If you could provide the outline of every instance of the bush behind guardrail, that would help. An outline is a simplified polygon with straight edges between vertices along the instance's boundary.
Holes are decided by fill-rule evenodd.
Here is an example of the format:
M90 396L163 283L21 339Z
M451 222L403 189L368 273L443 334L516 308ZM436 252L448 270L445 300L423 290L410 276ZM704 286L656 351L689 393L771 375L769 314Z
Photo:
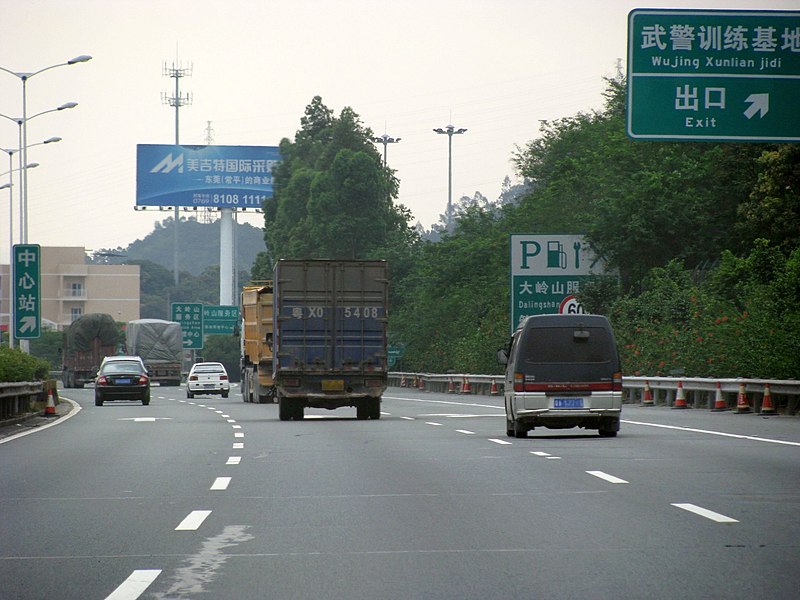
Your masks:
M49 362L30 355L18 349L13 349L6 347L0 347L0 382L10 382L33 381L42 380L47 378L50 368Z

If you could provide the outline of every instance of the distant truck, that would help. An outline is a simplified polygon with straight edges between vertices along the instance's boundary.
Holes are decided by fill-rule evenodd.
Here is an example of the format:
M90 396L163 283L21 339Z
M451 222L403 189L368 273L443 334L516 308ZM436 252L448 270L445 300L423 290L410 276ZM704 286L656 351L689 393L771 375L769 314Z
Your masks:
M264 281L257 285L243 287L241 298L242 320L240 332L241 352L240 362L241 370L241 391L244 402L256 402L261 403L274 402L275 390L273 379L273 281Z
M179 323L157 319L140 319L129 321L126 331L127 354L141 357L148 371L152 382L157 382L163 386L180 386L182 374L181 370L183 354L183 343L181 327Z
M65 388L82 388L87 383L93 381L104 357L116 354L121 338L118 326L111 315L103 313L88 313L79 317L68 326L63 333L62 352L62 383Z
M342 261L337 260L279 260L274 270L274 349L273 374L280 420L303 419L305 407L332 409L354 405L359 419L379 419L381 397L387 385L388 263L382 260Z

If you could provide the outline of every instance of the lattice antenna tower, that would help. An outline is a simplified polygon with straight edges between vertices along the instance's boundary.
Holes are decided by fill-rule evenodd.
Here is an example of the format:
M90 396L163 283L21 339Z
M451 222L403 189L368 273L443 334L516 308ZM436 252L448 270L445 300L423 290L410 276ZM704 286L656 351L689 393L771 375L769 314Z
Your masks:
M198 216L198 222L205 224L209 224L215 221L215 211L210 208L200 208ZM205 140L206 145L213 145L214 140L213 135L214 132L211 125L211 121L207 121L207 126L205 130L206 137Z
M191 76L193 67L191 63L186 67L176 60L170 67L164 62L162 68L162 74L175 79L175 87L174 94L170 94L166 92L162 92L162 103L175 108L175 146L180 144L179 112L181 107L190 105L192 101L192 93L182 94L180 90L180 82L183 77ZM179 243L179 205L174 206L174 224L173 228L174 232L173 251L173 271L175 285L179 285L179 255L178 251Z

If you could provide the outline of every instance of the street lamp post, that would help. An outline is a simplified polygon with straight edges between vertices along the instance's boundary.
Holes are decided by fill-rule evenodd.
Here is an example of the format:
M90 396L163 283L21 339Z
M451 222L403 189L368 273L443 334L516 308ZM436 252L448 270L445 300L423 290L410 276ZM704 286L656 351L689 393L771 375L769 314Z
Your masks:
M448 198L447 211L448 227L450 226L452 219L452 136L458 134L463 134L468 130L465 128L456 129L451 123L444 128L436 128L432 130L438 134L446 134L448 137Z
M0 116L16 123L19 128L19 150L20 154L19 161L21 172L20 181L21 185L19 201L20 205L20 243L27 243L28 224L27 211L27 169L23 166L27 164L27 148L24 139L24 131L27 121L48 113L74 108L78 105L76 102L67 102L54 109L46 110L26 118L22 117L13 118L1 113ZM52 139L41 143L48 143L52 141L61 141L61 137L56 140Z
M12 272L13 266L13 199L12 195L13 183L13 172L16 170L22 170L22 167L16 169L10 168L8 172L0 174L0 177L7 174L10 175L10 182L2 185L0 189L9 189L9 272L8 283L9 287L8 296L8 325L9 345L10 349L14 347L14 322L13 318L14 312L14 288ZM9 155L9 162L11 167L13 151L5 150ZM28 168L34 168L39 166L37 162L25 165ZM41 143L48 143L51 141L58 141L62 138L50 138L52 139Z
M21 192L21 196L24 207L23 214L20 219L24 219L24 227L22 243L27 243L27 232L28 228L27 217L27 193L28 189L27 182L27 121L29 120L27 116L27 81L34 76L54 68L87 62L93 58L88 55L80 55L65 62L52 65L33 72L18 72L12 71L4 67L0 67L0 70L15 76L21 80L22 84L22 107L23 113L21 121L22 135L20 146L21 150L20 162L22 166L21 183L22 183ZM71 102L72 106L65 106L62 108L72 108L78 104Z
M387 165L387 148L388 144L401 142L401 138L393 138L386 134L384 134L381 136L371 138L373 142L378 143L382 143L384 147L383 156L384 167Z

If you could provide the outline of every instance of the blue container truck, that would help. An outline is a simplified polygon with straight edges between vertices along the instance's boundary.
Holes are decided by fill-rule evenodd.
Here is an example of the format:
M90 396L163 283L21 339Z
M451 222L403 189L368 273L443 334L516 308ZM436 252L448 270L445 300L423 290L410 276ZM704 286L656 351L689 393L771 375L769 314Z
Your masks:
M383 260L362 260L354 261L313 259L309 260L278 260L274 271L273 374L280 420L303 420L305 407L332 409L355 406L358 419L380 419L380 399L387 386L388 264Z

